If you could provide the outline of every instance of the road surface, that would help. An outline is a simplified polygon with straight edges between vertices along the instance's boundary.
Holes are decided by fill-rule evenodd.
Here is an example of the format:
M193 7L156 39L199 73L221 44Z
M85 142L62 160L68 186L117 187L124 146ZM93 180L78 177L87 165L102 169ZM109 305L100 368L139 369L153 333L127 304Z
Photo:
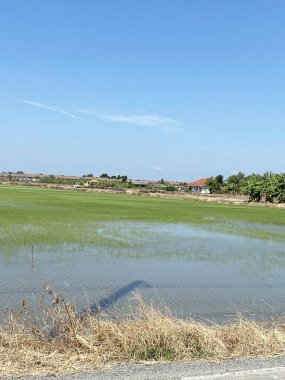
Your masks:
M79 374L71 376L66 376L57 378L53 377L31 377L21 378L26 380L30 379L37 380L98 380L258 380L285 379L285 355L276 357L270 358L255 357L257 358L246 358L224 361L220 363L212 363L207 361L199 360L188 363L153 364L143 365L133 365L121 364L110 370L100 371L102 370L95 370L87 374Z

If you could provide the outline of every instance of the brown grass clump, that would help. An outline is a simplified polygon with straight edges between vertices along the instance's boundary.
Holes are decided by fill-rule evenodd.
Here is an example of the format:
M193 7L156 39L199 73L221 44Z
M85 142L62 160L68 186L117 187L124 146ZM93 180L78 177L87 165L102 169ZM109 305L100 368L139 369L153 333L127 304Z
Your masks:
M285 344L285 324L268 325L246 320L241 318L234 324L223 326L209 326L199 322L181 320L173 317L168 313L163 313L144 303L138 298L139 309L127 320L118 321L101 315L93 316L89 314L78 315L73 304L68 304L60 294L56 294L52 288L46 287L46 294L51 295L51 301L48 305L44 302L45 296L41 300L41 316L36 317L27 307L24 302L18 313L9 312L6 323L0 328L0 377L36 375L59 375L87 371L95 367L104 368L119 362L174 361L191 360L199 358L218 360L235 357L254 355L272 355L284 353Z

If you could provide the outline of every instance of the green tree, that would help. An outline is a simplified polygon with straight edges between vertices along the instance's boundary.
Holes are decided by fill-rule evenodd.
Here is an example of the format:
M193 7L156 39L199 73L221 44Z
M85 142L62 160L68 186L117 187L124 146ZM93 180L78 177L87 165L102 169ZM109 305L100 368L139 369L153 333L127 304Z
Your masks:
M270 172L267 172L263 174L262 181L262 194L265 198L265 201L268 202L273 202L274 198L277 194L276 177L277 176Z
M224 189L226 192L239 193L241 192L241 188L243 187L245 179L245 177L244 173L240 172L237 172L239 173L229 176L225 182L224 187Z
M244 191L245 193L249 195L249 200L252 201L256 202L260 202L260 201L262 197L263 184L261 176L258 174L252 174L247 180L245 184Z
M283 173L276 175L276 179L275 177L276 183L275 181L276 187L276 194L277 198L280 203L284 203L285 201L285 173Z
M223 184L223 176L221 175L217 175L219 176L213 177L208 178L206 183L211 193L213 193L221 191Z

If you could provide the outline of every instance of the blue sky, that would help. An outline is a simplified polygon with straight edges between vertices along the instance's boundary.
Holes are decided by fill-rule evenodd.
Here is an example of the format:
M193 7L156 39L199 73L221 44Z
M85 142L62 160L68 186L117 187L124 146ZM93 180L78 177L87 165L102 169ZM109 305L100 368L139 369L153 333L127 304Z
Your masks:
M285 109L285 0L50 0L49 0L0 0L0 122L1 142L0 171L17 171L78 175L92 172L96 175L106 172L112 175L125 174L133 178L181 180L188 181L201 177L222 174L227 176L240 170L245 172L284 171Z

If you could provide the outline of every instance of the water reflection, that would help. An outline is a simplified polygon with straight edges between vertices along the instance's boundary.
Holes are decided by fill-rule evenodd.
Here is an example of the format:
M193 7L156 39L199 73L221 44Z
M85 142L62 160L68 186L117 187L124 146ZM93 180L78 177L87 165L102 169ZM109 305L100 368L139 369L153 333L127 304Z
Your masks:
M97 223L93 225L93 233L99 236L100 245L96 246L61 245L60 247L35 245L32 252L31 247L18 249L16 254L10 255L3 249L0 255L0 308L4 308L9 304L14 307L24 298L28 298L32 301L40 295L44 283L48 282L76 302L79 310L90 308L95 311L100 307L110 307L117 303L124 309L124 302L129 301L132 291L137 291L147 300L162 300L178 315L195 317L217 321L230 320L239 312L256 317L267 318L284 311L285 299L285 248L284 227L254 224L249 226L254 230L273 234L271 239L244 236L240 231L248 231L249 224L230 221L227 225L222 221L215 221L215 225L197 226L182 224L170 224L131 222ZM104 246L104 239L109 243ZM226 227L231 233L225 232Z
M277 239L269 240L253 238L234 234L233 232L237 229L241 230L241 225L246 232L249 228L248 223L237 222L235 230L233 222L228 224L232 227L230 235L216 230L221 227L215 225L216 231L210 226L204 227L200 227L182 224L136 223L127 223L117 222L115 223L106 223L100 226L97 231L102 237L126 243L128 247L122 250L117 250L113 253L118 256L140 259L145 258L156 258L167 259L172 258L196 261L223 262L234 264L237 270L246 271L250 270L263 271L267 271L281 266L283 267L285 263L285 239ZM278 232L285 231L284 227L265 225L263 230L268 231L273 230ZM261 229L262 226L257 224L253 227Z

